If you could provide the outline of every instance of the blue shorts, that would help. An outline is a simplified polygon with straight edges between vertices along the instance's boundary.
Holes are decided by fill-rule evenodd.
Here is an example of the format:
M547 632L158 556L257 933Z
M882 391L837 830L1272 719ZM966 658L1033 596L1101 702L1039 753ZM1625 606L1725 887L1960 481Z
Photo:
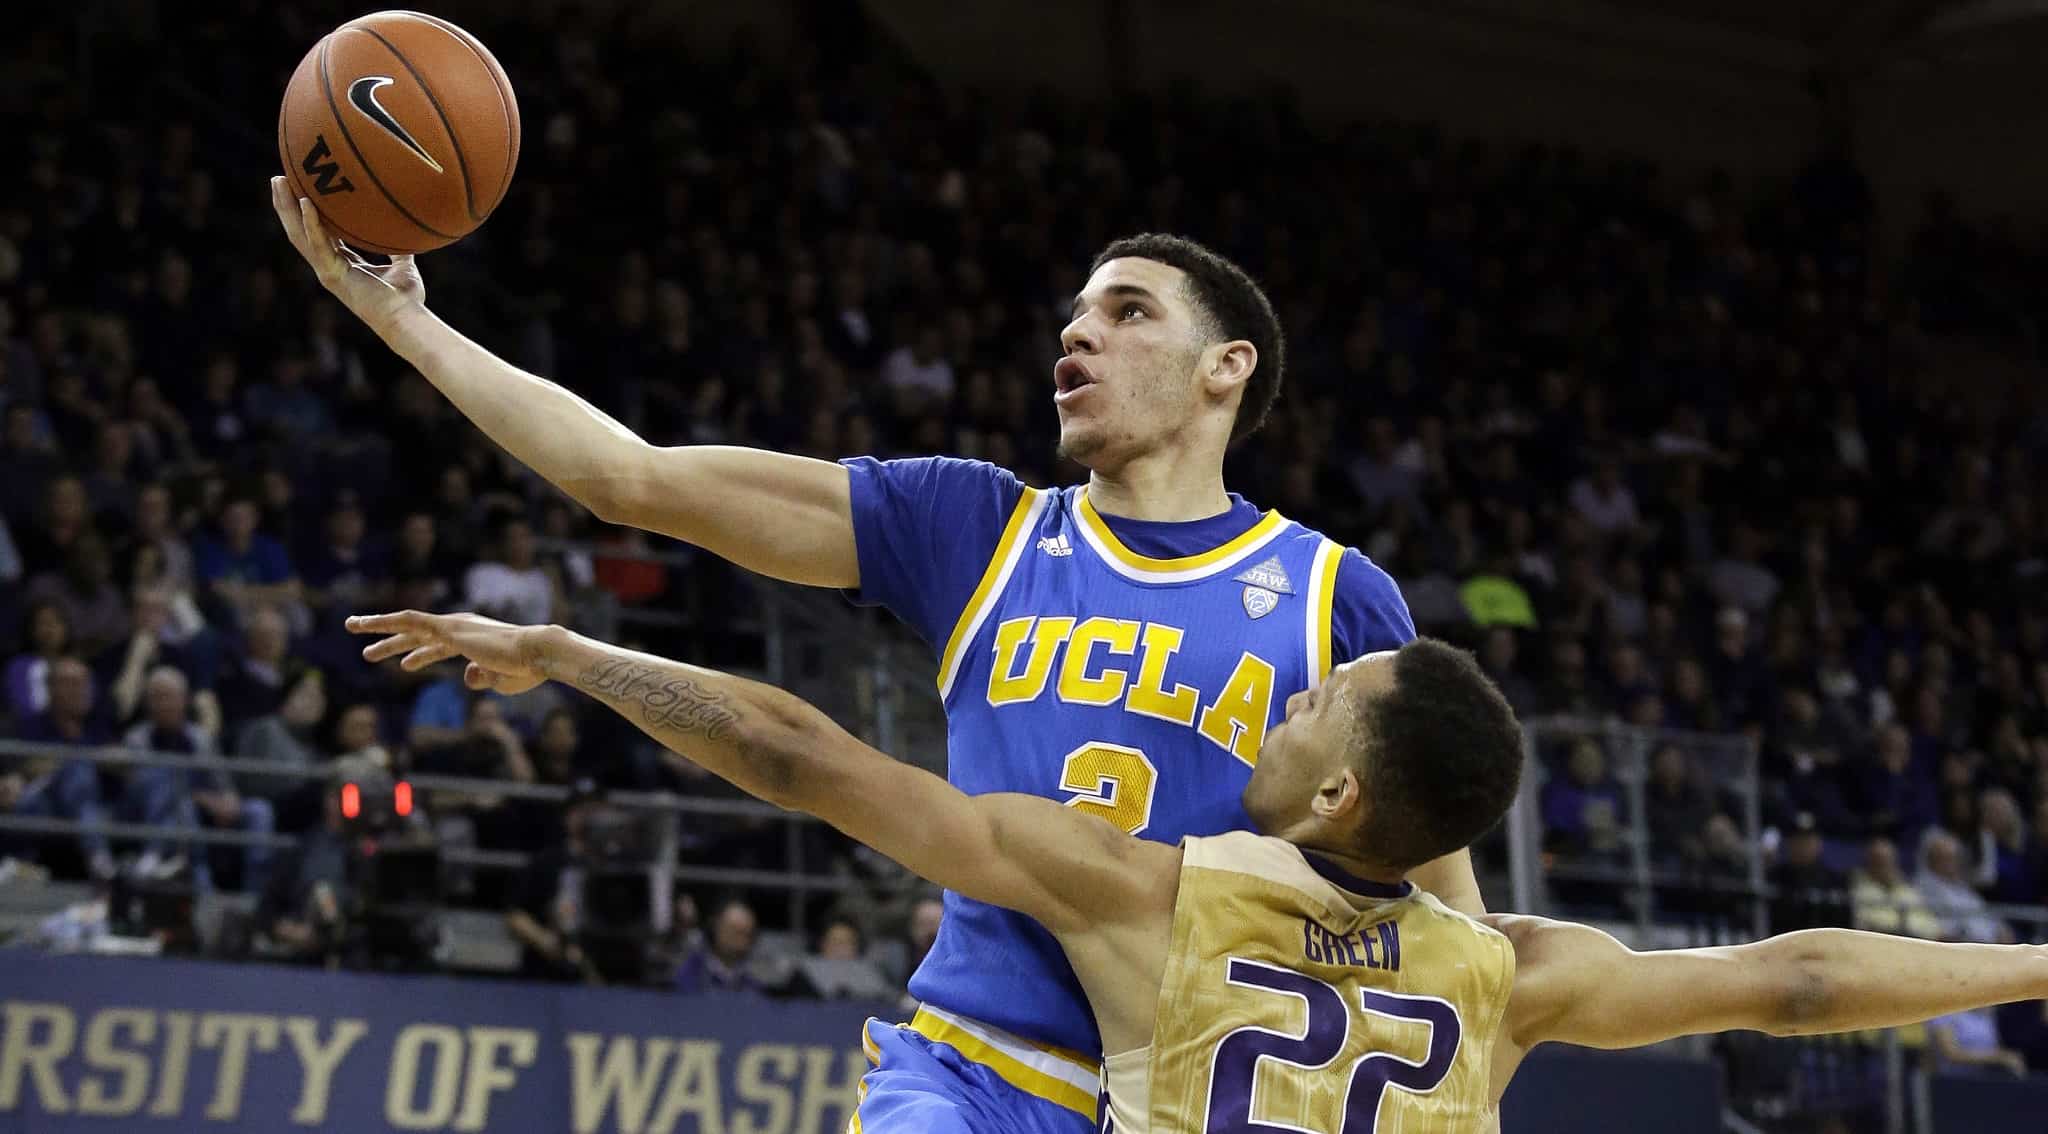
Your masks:
M989 1027L926 1006L909 1025L891 1025L871 1018L865 1026L862 1043L872 1067L859 1086L859 1101L848 1134L1092 1134L1097 1129L1100 1071L1077 1055L1049 1049Z

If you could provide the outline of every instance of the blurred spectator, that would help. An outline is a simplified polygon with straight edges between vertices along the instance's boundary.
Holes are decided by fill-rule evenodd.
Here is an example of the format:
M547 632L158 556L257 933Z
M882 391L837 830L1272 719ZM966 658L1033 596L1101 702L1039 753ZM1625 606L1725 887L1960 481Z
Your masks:
M375 706L367 703L356 703L345 706L336 716L333 727L333 747L338 759L356 757L367 760L389 771L393 763L391 755L382 742L378 711Z
M1753 617L1767 613L1783 587L1777 577L1763 562L1763 535L1756 527L1739 522L1733 529L1727 553L1713 564L1709 574L1709 584L1714 597L1722 603Z
M1398 445L1399 441L1393 421L1386 416L1374 416L1365 423L1364 452L1352 459L1347 469L1350 482L1367 509L1368 516L1377 521L1397 506L1412 515L1423 512L1420 477L1413 467L1399 459Z
M3 673L9 714L20 722L45 710L49 703L49 679L53 663L72 654L70 627L63 606L52 599L32 603L24 620L24 647L7 662Z
M61 570L72 558L76 545L98 534L88 507L88 498L82 481L73 474L59 472L48 478L43 491L41 514L22 528L20 550L28 574L48 574Z
M423 749L414 754L413 769L420 773L531 784L536 777L522 740L505 721L499 700L478 696L471 698L464 729L458 741ZM488 791L470 792L437 791L432 794L432 808L444 843L469 843L490 849L517 850L523 845L522 810L509 804L504 797ZM452 828L465 825L470 831L460 836L451 834Z
M866 958L862 931L852 919L843 916L830 919L818 937L816 950L798 964L795 988L800 992L828 999L848 998L875 1001L886 999L892 994L891 984L878 968Z
M18 544L4 514L0 512L0 583L11 587L20 583L27 569Z
M5 426L0 431L0 482L9 486L9 491L0 500L0 512L16 529L17 541L26 562L33 564L42 530L35 517L37 501L47 501L47 486L59 466L59 457L41 431L36 405L25 400L7 403L0 420ZM83 496L81 491L78 501L82 508Z
M269 381L250 388L245 402L250 422L290 443L306 443L327 435L333 429L333 414L325 399L306 384L311 366L297 344L292 344L274 362Z
M2048 898L2048 795L2043 795L2034 801L2030 834L2025 853L2028 877L2033 880L2033 887L2026 901L2037 903Z
M1599 742L1586 737L1573 743L1565 776L1552 778L1544 787L1541 806L1545 849L1569 856L1607 856L1616 853L1620 846L1625 809L1621 787L1608 772L1606 756Z
M323 763L318 730L329 709L323 678L318 670L309 670L298 676L275 711L248 721L238 734L233 752L235 760L275 763L311 770ZM301 794L311 781L285 775L237 769L231 764L233 782L242 795L277 802Z
M426 602L420 609L440 609L453 593L453 587L449 580L455 572L454 559L439 543L437 521L432 512L414 511L405 515L399 524L397 542L390 568L394 580L430 580L425 593Z
M1891 724L1878 730L1875 759L1863 768L1859 785L1859 807L1871 830L1892 835L1906 845L1913 845L1920 833L1937 820L1939 806L1932 774L1914 762L1909 735L1903 726Z
M558 600L556 583L537 562L531 525L516 514L500 521L494 534L492 555L470 568L465 578L462 607L500 620L523 625L545 624L554 621Z
M205 651L183 648L176 623L169 593L155 584L138 584L133 590L131 631L110 689L114 721L131 720L141 699L145 678L157 665L171 665L190 678L196 675L201 681L211 680L212 667L205 662ZM201 688L195 702L209 730L217 732L221 723L218 703L210 689Z
M593 815L603 807L603 797L594 785L585 784L573 791L563 808L559 837L543 845L523 874L515 903L505 914L505 925L521 947L520 975L528 979L602 982L599 971L577 942L582 900L581 858L587 853L585 830Z
M1937 920L1942 938L1946 940L1997 943L2011 938L2000 921L1987 912L1984 900L1969 883L1965 868L1965 850L1960 840L1946 830L1936 829L1925 835L1920 848L1921 864L1916 886L1928 910Z
M1707 659L1707 677L1715 695L1717 715L1723 727L1738 727L1762 719L1766 708L1766 692L1769 682L1768 673L1751 637L1749 616L1739 607L1724 607L1716 617L1714 647Z
M88 761L49 755L0 759L0 805L19 815L86 821L102 815L100 776L95 766ZM94 747L109 744L113 740L94 713L90 670L74 656L53 659L47 672L47 708L23 721L16 731L20 740L38 744ZM115 865L106 837L86 831L76 838L81 856L94 878L112 878ZM151 790L149 806L134 809L153 819L167 822L174 816L176 801L166 776L145 776ZM27 850L17 843L11 853L26 857Z
M1539 706L1542 713L1572 716L1594 716L1598 711L1595 693L1588 671L1583 643L1579 638L1567 634L1550 637L1550 661L1539 697Z
M2001 786L1984 789L1979 802L1979 828L1976 834L1977 869L1971 882L1992 901L2007 904L2024 904L2035 900L2036 884L2027 856L2028 832L2016 801L2011 793Z
M240 621L246 621L256 610L281 607L298 602L302 590L286 550L277 541L257 532L259 513L257 502L249 496L238 496L228 501L221 513L219 536L201 540L195 550L196 575L211 597L220 602Z
M1568 494L1569 504L1601 535L1611 537L1626 534L1639 526L1640 518L1634 494L1622 480L1620 462L1611 456L1601 458L1595 463L1593 473L1573 483Z
M951 399L956 384L953 367L944 354L943 334L939 326L929 320L923 320L909 342L888 353L881 361L880 374L882 385L892 393L899 413L908 416L935 404L942 404Z
M184 775L176 769L148 766L94 765L82 760L67 760L53 769L43 760L41 771L31 771L14 810L88 822L116 821L162 827L191 823ZM62 659L52 667L50 708L19 730L23 739L47 744L104 745L113 741L94 715L94 694L89 670L75 659ZM170 868L175 855L170 836L160 835L142 840L140 854L130 865L138 874L149 876ZM110 877L115 866L110 843L105 835L88 829L78 837L87 866L96 877Z
M1870 840L1866 845L1863 866L1851 879L1851 898L1854 927L1930 939L1940 939L1942 925L1927 908L1924 898L1906 879L1899 866L1897 848L1890 839L1879 837Z
M335 501L327 515L322 536L306 557L301 577L306 589L306 601L316 609L357 612L375 609L383 604L389 575L386 559L367 536L366 519L358 496L345 490Z
M1661 867L1695 866L1705 862L1707 848L1701 840L1707 824L1716 809L1704 785L1696 777L1684 753L1674 744L1661 745L1651 757L1649 781L1644 790L1654 864Z
M147 675L144 717L122 739L128 747L205 759L215 766L203 771L175 771L180 798L191 806L182 819L210 829L266 836L275 830L275 813L267 799L241 796L218 758L215 731L190 719L191 700L186 677L174 667L158 666ZM195 845L192 851L194 880L202 891L213 888L216 862L239 863L229 869L240 879L240 888L260 892L265 883L272 854L270 846L250 845L239 848Z
M195 600L197 581L195 561L191 547L175 527L172 493L168 486L159 482L143 486L136 495L135 522L129 538L132 571L133 557L146 548L153 549L159 564L154 582L168 589L175 613L181 625L195 631L202 622Z
M272 607L260 607L250 612L243 628L241 652L227 662L216 689L226 731L235 732L248 722L276 711L303 664L289 654L290 630L284 615Z
M758 934L758 920L752 908L742 901L732 900L724 904L714 916L707 943L684 958L675 975L675 990L685 994L698 994L711 991L759 991L761 986L750 970Z
M1494 680L1518 715L1527 716L1536 709L1536 690L1529 680L1518 671L1517 662L1521 643L1513 629L1503 626L1488 630L1478 657L1488 676Z
M85 533L72 543L61 572L46 572L31 580L25 593L30 602L52 602L61 607L70 629L73 646L81 655L90 658L127 637L130 618L120 590L113 581L111 556L103 539L94 533Z
M1773 932L1788 932L1802 929L1847 925L1850 920L1845 879L1823 862L1823 840L1813 814L1802 812L1794 816L1768 880L1777 893L1770 910L1770 924Z
M1766 755L1776 765L1775 774L1783 785L1789 806L1812 814L1823 830L1837 834L1849 833L1855 824L1843 778L1843 755L1851 740L1832 714L1824 717L1820 702L1806 689L1787 690L1781 702L1781 718L1775 731L1776 751Z
M1953 1014L1930 1021L1927 1026L1940 1067L1949 1068L1958 1067L1996 1069L2024 1077L2029 1070L2022 1054L2000 1045L1995 1010L1987 1008Z
M833 961L850 961L859 959L863 954L863 936L857 924L848 918L838 917L829 921L819 936L814 955L821 959Z

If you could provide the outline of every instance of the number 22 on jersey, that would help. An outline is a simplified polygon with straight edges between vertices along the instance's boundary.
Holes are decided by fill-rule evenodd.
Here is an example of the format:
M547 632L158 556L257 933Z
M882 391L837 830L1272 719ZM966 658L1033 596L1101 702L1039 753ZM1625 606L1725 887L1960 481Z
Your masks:
M1289 996L1304 1005L1305 1024L1298 1033L1246 1025L1231 1032L1218 1043L1210 1059L1208 1099L1202 1134L1306 1134L1304 1127L1255 1119L1254 1111L1263 1109L1259 1088L1262 1071L1267 1077L1265 1100L1284 1090L1295 1103L1323 1092L1309 1092L1306 1076L1344 1075L1344 1093L1331 1101L1333 1112L1304 1115L1315 1130L1341 1134L1374 1134L1383 1097L1389 1086L1423 1095L1441 1086L1453 1068L1462 1034L1462 1023L1455 1006L1438 998L1359 989L1359 1008L1369 1016L1424 1027L1426 1053L1419 1062L1384 1052L1367 1051L1355 1057L1346 1072L1333 1065L1351 1044L1353 1017L1343 991L1329 983L1289 969L1237 956L1228 960L1227 982L1267 1000ZM1101 1134L1116 1134L1105 1094Z
M1290 1134L1300 1128L1258 1121L1252 1117L1261 1065L1268 1060L1300 1070L1294 1074L1333 1074L1333 1064L1350 1044L1353 1017L1343 991L1322 980L1278 966L1233 956L1228 963L1227 981L1232 986L1300 1000L1305 1008L1306 1025L1298 1035L1256 1027L1241 1027L1218 1043L1213 1057L1205 1134ZM1419 1063L1384 1052L1366 1052L1351 1063L1340 1114L1317 1115L1317 1128L1348 1134L1373 1134L1382 1098L1389 1086L1420 1094L1435 1090L1451 1072L1461 1036L1461 1022L1455 1007L1442 999L1358 988L1359 1008L1368 1015L1418 1024L1427 1029L1426 1055Z

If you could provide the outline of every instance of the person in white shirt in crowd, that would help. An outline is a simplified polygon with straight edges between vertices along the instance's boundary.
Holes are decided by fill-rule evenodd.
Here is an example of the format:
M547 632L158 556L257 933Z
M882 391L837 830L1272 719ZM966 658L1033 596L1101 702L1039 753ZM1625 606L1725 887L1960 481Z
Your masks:
M1919 850L1920 867L1915 883L1929 910L1938 920L1943 940L1989 943L2005 943L2013 940L2010 932L2001 920L1989 913L1984 899L1971 884L1967 871L1965 847L1956 836L1944 829L1934 827L1923 836Z
M921 326L911 343L894 349L881 361L880 376L901 409L913 412L929 404L944 404L951 400L955 387L955 376L951 363L943 356L943 334L938 324L927 322Z
M494 556L472 566L465 577L463 605L506 621L546 623L556 618L558 586L538 560L532 527L523 517L513 515L501 520L495 533Z
M1597 461L1591 474L1576 481L1569 490L1568 502L1601 535L1610 536L1628 532L1639 526L1640 517L1634 493L1622 479L1620 463L1610 456Z

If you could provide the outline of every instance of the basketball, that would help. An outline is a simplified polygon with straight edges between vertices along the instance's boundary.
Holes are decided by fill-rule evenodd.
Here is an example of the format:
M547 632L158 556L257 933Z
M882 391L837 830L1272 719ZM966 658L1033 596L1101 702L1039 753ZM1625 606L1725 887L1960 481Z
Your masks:
M419 253L446 246L478 228L503 198L517 162L521 132L515 95L504 71L480 41L451 23L419 12L386 11L353 19L321 39L301 61L287 85L278 121L278 144L284 171L297 195L312 200L329 231L356 249L383 254Z

